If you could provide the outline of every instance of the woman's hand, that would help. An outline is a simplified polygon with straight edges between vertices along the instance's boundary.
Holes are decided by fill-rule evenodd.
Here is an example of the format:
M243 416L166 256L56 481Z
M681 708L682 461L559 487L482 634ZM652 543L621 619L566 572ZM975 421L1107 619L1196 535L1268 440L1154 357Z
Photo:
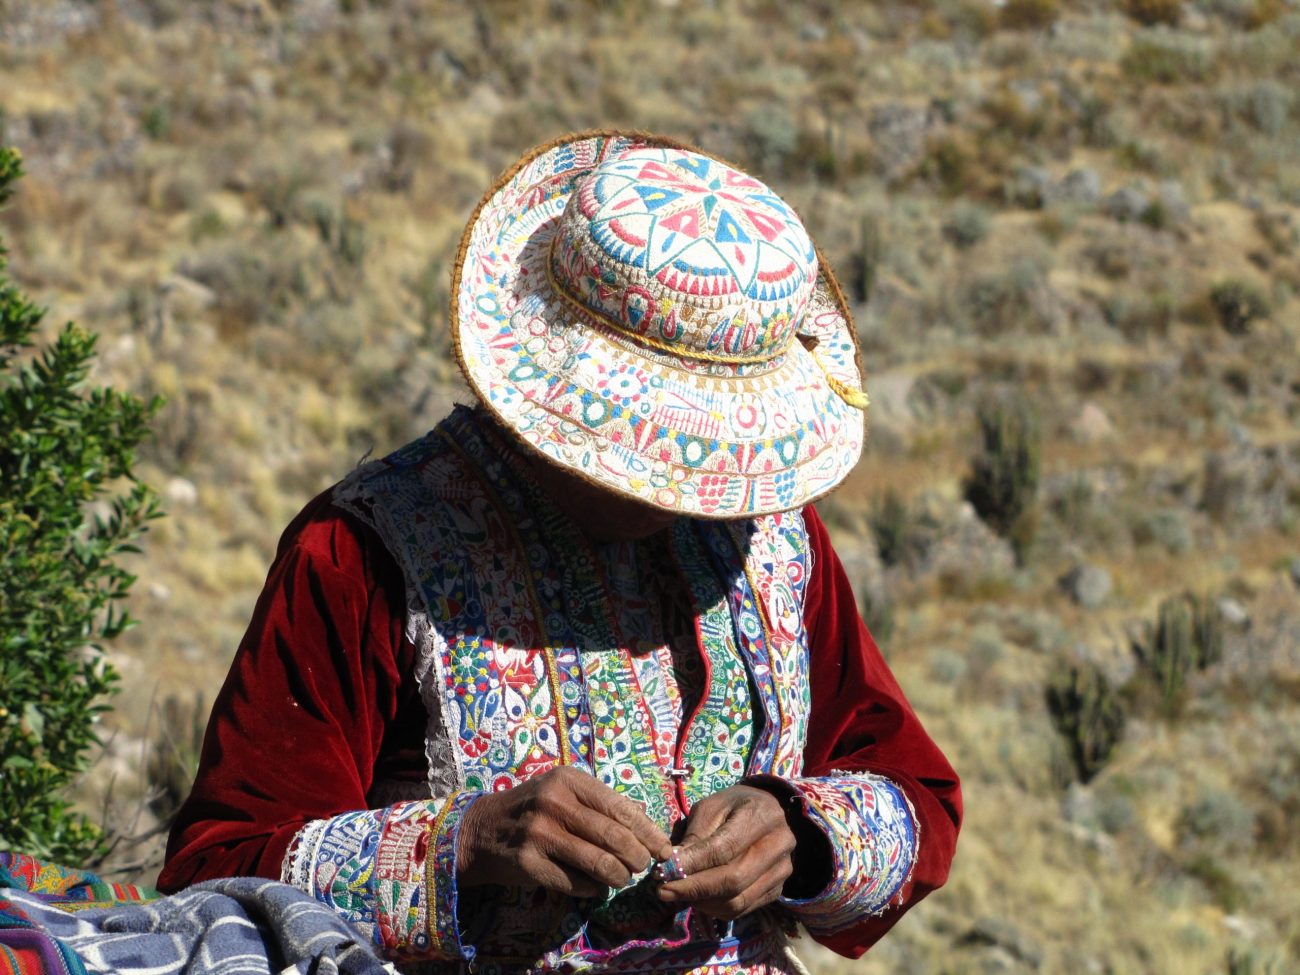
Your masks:
M587 773L563 765L506 791L484 795L471 804L462 823L458 846L458 878L462 885L496 884L540 887L578 897L596 896L609 887L622 887L652 862L672 855L670 840L635 802L619 795Z
M736 785L712 795L693 806L676 856L686 877L662 884L659 895L664 903L688 903L714 918L733 919L749 913L777 899L792 872L796 838L789 826L781 803L772 793L746 785Z

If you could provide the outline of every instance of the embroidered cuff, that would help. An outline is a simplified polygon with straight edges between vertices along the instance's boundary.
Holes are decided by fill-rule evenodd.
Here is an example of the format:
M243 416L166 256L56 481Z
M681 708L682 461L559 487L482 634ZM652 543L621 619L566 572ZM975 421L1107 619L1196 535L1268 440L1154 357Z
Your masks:
M834 866L831 883L817 895L803 899L785 898L780 899L813 934L833 934L867 915L881 914L901 891L910 876L918 851L919 831L911 806L901 789L885 777L867 773L836 773L829 776L789 780L791 785L800 793L806 817L824 833L830 844Z
M462 944L457 914L456 847L464 811L481 793L463 791L448 798L403 802L380 809L352 812L306 824L293 838L282 865L281 880L309 893L354 926L361 928L382 956L394 960L436 959L469 961L473 956L473 947Z

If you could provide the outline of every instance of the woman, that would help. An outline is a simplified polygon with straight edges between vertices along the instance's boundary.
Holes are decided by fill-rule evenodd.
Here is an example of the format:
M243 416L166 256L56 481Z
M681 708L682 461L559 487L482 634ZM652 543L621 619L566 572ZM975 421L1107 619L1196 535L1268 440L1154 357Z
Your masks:
M284 878L364 928L386 957L496 970L787 970L786 933L797 921L834 950L856 957L947 875L961 813L954 772L920 726L857 615L849 585L810 502L838 485L860 456L865 401L847 304L794 212L763 183L677 142L634 133L575 134L531 151L496 183L469 221L453 278L453 330L458 358L480 405L458 409L425 437L358 471L312 503L287 530L256 613L213 714L194 791L175 825L160 886L170 890L207 877L246 874Z

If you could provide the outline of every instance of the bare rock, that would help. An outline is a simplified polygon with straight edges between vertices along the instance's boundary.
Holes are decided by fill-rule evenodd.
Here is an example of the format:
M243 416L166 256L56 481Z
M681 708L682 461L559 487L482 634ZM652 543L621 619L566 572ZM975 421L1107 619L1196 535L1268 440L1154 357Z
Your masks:
M1115 434L1115 429L1108 416L1096 403L1089 401L1084 403L1079 413L1070 424L1070 431L1073 437L1081 443L1094 444L1113 438Z
M1041 209L1056 200L1059 194L1059 188L1050 173L1041 167L1031 166L1021 166L1016 170L1006 191L1006 195L1012 203L1030 209Z
M878 417L882 415L904 422L914 419L913 412L909 405L909 399L916 381L915 375L899 371L876 374L871 377L869 384L872 411Z
M1112 590L1112 579L1110 573L1104 568L1084 563L1077 566L1060 578L1059 582L1063 590L1077 603L1085 608L1094 609L1102 605Z
M901 102L888 102L875 106L868 121L868 129L875 147L875 161L880 174L888 180L899 178L919 164L925 152L927 138L934 124L929 107Z
M934 576L944 580L950 589L957 591L977 588L983 579L1008 579L1015 571L1015 556L1010 544L982 522L968 501L957 504L930 494L923 494L914 507L914 517L909 529L907 567L915 577Z
M1235 598L1224 596L1217 600L1216 606L1223 621L1229 627L1243 630L1249 628L1251 622L1249 613L1243 604Z
M1151 201L1147 193L1135 186L1125 186L1108 195L1103 202L1106 213L1120 222L1136 222L1148 210Z
M216 302L217 296L214 290L195 280L182 274L174 274L161 281L158 288L160 298L165 304L170 314L174 316L189 317L197 314L213 306Z
M198 493L196 485L190 480L180 477L172 477L164 488L164 495L168 502L177 507L190 507L197 503Z
M979 919L960 939L959 943L966 946L1000 949L1016 961L1037 969L1042 965L1043 953L1041 947L1013 923L1003 918L990 916Z
M1060 185L1060 197L1068 202L1090 205L1096 204L1101 195L1101 180L1095 169L1084 167L1073 170L1065 176Z
M1164 212L1166 221L1173 223L1182 223L1188 220L1190 216L1190 208L1185 195L1183 184L1177 180L1168 180L1161 183L1158 190L1158 200Z
M849 542L837 541L837 550L846 573L861 604L880 599L885 592L884 568L875 539L869 535L862 538L856 538Z
M0 19L0 43L21 47L53 46L67 37L84 34L94 29L100 21L102 15L96 5L73 2L69 0L17 0L10 6L6 6Z

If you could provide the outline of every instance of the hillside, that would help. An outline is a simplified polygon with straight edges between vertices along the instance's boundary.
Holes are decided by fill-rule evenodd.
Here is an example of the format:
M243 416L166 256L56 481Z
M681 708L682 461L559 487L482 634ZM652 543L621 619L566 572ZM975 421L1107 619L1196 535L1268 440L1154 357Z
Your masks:
M794 204L853 299L872 399L867 455L848 483L821 505L872 624L910 698L964 777L968 815L952 880L853 969L865 973L1266 973L1300 971L1300 407L1300 3L1295 0L925 0L921 2L436 2L432 0L0 0L0 141L21 148L29 174L0 222L16 281L49 308L51 329L71 318L101 333L100 378L167 401L140 473L163 492L169 514L147 536L132 603L142 623L114 649L125 687L106 723L110 745L80 794L130 836L145 836L182 789L194 712L215 696L284 526L303 504L369 454L380 455L431 426L461 392L446 333L450 264L465 220L492 178L529 146L574 129L627 126L684 138L759 174ZM982 417L1029 431L1029 452L1010 470L1029 502L995 531L968 500ZM1122 738L1081 762L1057 726L1082 712L1063 701L1073 668L1124 719ZM158 837L118 845L122 874L151 880L160 851ZM846 971L849 964L811 947L803 952L816 972ZM1195 649L1195 661L1168 666L1176 647Z

